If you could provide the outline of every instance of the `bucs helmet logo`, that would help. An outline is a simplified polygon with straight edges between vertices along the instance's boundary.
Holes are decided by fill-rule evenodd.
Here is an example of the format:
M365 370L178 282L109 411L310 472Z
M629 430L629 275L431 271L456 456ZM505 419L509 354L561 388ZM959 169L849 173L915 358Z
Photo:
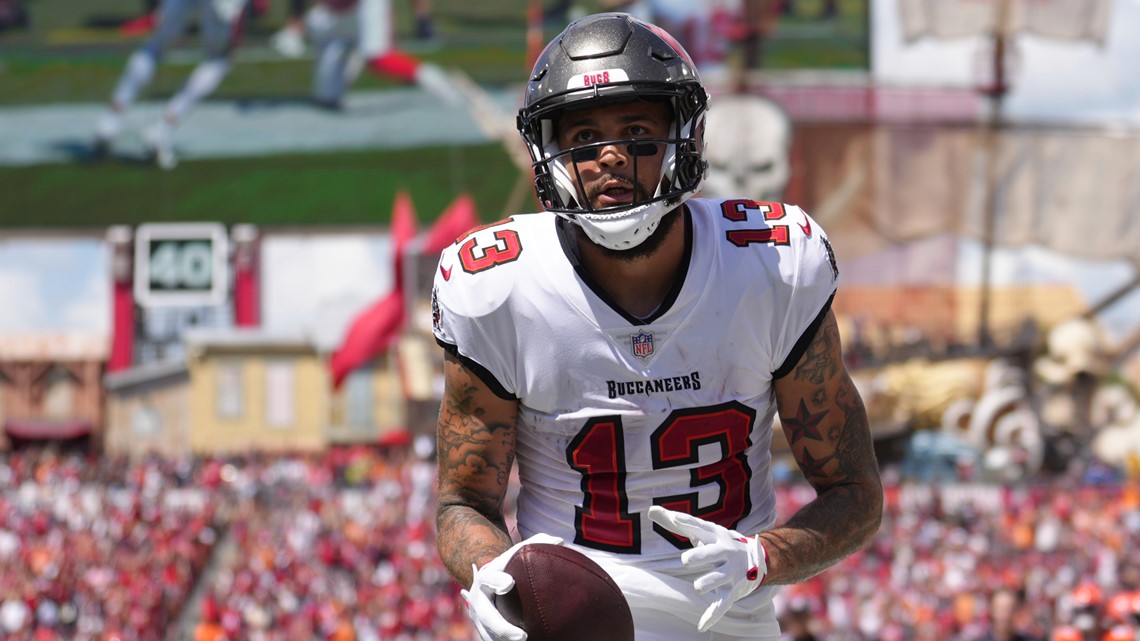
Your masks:
M631 345L633 355L642 358L646 358L650 356L654 353L654 337L652 332L646 332L642 331L631 336Z

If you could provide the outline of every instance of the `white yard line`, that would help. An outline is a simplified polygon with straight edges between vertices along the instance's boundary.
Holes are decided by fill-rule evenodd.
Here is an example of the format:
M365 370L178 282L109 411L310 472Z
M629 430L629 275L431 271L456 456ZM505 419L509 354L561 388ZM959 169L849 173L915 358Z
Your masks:
M417 87L349 93L345 110L336 113L319 109L302 99L211 100L198 107L175 134L175 147L181 159L252 156L345 150L408 148L439 145L474 145L492 141L474 115L464 106L447 106ZM97 104L64 104L0 108L0 166L22 166L83 160L94 137L94 122L104 106ZM163 103L146 101L135 106L129 114L127 131L115 142L113 153L129 156L143 153L139 132L158 117ZM492 89L484 93L508 114L517 108L518 89Z

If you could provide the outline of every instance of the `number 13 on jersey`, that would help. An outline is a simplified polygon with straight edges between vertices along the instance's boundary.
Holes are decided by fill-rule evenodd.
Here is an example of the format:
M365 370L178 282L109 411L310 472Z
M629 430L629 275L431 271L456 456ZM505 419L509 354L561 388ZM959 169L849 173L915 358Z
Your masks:
M690 466L689 492L652 497L652 504L691 514L732 529L751 511L750 483L752 472L747 460L747 451L751 444L750 435L757 411L734 401L715 406L674 411L649 435L653 470ZM570 466L582 475L583 504L575 509L575 543L596 549L633 554L641 553L641 513L630 513L627 489L626 436L620 416L595 417L587 422L567 447L567 459ZM689 548L689 541L654 525L655 532L680 548ZM714 447L719 453L717 461L698 466L701 446ZM716 498L710 505L700 505L698 490L706 487L715 490Z

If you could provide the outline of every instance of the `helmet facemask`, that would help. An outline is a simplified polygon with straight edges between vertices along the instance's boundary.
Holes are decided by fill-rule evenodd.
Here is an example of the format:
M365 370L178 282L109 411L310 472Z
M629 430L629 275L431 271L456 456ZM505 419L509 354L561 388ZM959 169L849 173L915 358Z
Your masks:
M703 136L707 94L696 76L695 68L682 66L692 61L675 42L654 41L655 50L645 63L628 60L638 50L629 46L611 56L567 61L558 39L540 56L528 95L528 105L519 111L518 125L533 161L536 193L544 208L581 226L592 241L613 250L625 250L637 246L652 234L661 218L697 192L708 170L703 155ZM556 138L556 122L568 109L591 108L638 100L667 102L673 116L667 138L633 138L593 142L570 149L559 149ZM633 166L634 176L638 176L638 164L661 152L661 170L653 192L648 198L637 184L633 203L596 208L585 195L585 186L577 170L577 162L595 159L602 148L614 144L623 149ZM634 37L657 38L664 32L620 14L604 14L601 19L622 19L634 28ZM575 85L575 78L605 74L607 82ZM561 66L547 75L550 64ZM564 34L572 32L573 23Z

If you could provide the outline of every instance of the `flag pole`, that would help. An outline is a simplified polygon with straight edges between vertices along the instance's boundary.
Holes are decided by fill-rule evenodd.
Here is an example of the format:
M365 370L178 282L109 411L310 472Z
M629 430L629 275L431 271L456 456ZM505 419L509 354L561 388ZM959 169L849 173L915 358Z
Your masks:
M983 351L994 347L991 326L993 288L992 283L992 265L996 226L998 160L997 155L1000 135L1004 125L1004 100L1009 88L1005 65L1008 44L1010 16L1010 0L997 0L997 12L994 30L992 34L992 84L981 87L981 92L989 99L990 109L984 124L983 141L985 152L985 183L984 190L982 268L977 343Z

